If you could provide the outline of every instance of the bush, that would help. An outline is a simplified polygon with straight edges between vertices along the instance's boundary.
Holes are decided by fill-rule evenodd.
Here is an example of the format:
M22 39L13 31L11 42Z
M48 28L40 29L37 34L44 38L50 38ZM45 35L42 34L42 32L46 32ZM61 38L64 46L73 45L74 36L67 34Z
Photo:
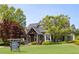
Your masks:
M79 40L79 36L78 37L77 35L76 40Z
M75 40L74 43L78 45L79 45L79 40Z
M41 44L44 45L49 45L53 44L53 42L47 41L45 43L45 41Z
M10 44L10 42L6 41L8 42L0 42L0 46L9 46Z
M0 46L4 46L4 42L0 42Z
M38 42L32 42L29 44L34 45L38 44L36 43Z
M25 45L25 42L21 42L22 45Z
M63 42L59 42L56 44L64 44L68 42L65 41L61 41Z
M72 41L67 41L67 43L74 43L76 41L74 40L70 40Z

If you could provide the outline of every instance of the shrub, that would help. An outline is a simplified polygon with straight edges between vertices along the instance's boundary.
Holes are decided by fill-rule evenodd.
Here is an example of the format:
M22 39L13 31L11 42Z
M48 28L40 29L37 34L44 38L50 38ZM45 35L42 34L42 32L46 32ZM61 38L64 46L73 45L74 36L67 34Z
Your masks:
M29 44L34 45L38 44L36 43L38 42L32 42Z
M74 40L70 40L72 41L67 41L67 43L74 43L76 41Z
M22 45L25 45L25 42L21 42Z
M53 42L47 41L45 43L45 41L41 44L44 45L49 45L53 44Z
M78 45L79 45L79 40L75 40L74 43Z
M4 46L4 42L0 42L0 46Z
M77 35L76 40L79 40L79 36L78 37Z
M0 43L0 46L9 46L10 44L10 42L8 41L6 42L4 42Z
M65 41L61 41L63 42L58 42L58 44L64 44L68 42Z

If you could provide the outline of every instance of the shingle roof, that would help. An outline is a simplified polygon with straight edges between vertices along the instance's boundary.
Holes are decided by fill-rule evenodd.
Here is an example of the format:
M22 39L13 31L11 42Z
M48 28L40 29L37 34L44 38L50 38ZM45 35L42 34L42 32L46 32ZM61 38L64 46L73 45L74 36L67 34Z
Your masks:
M41 32L44 32L43 28L38 24L40 23L33 23L35 24L30 24L27 28L29 31L32 27L38 34L44 34Z

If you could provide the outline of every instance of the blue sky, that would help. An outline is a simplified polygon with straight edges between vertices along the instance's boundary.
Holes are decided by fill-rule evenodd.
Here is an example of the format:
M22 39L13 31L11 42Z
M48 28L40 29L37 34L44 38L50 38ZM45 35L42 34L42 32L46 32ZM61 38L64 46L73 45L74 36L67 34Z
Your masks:
M20 8L24 11L24 15L25 13L27 20L26 18L27 24L27 26L32 23L36 23L40 21L41 19L42 21L42 17L43 18L47 15L58 15L60 14L69 15L67 16L71 17L70 22L71 24L75 24L76 28L79 28L79 5L77 4L17 4L13 5L15 4L11 4L8 6L14 6L16 8Z

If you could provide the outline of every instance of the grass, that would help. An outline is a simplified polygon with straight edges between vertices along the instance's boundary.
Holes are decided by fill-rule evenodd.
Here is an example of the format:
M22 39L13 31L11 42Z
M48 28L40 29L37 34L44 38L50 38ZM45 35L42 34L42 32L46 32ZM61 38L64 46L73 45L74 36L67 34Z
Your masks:
M21 46L20 48L20 52L11 52L9 47L4 47L0 48L0 54L79 54L79 46L78 45L70 44L57 44L55 45L37 45L25 46Z

